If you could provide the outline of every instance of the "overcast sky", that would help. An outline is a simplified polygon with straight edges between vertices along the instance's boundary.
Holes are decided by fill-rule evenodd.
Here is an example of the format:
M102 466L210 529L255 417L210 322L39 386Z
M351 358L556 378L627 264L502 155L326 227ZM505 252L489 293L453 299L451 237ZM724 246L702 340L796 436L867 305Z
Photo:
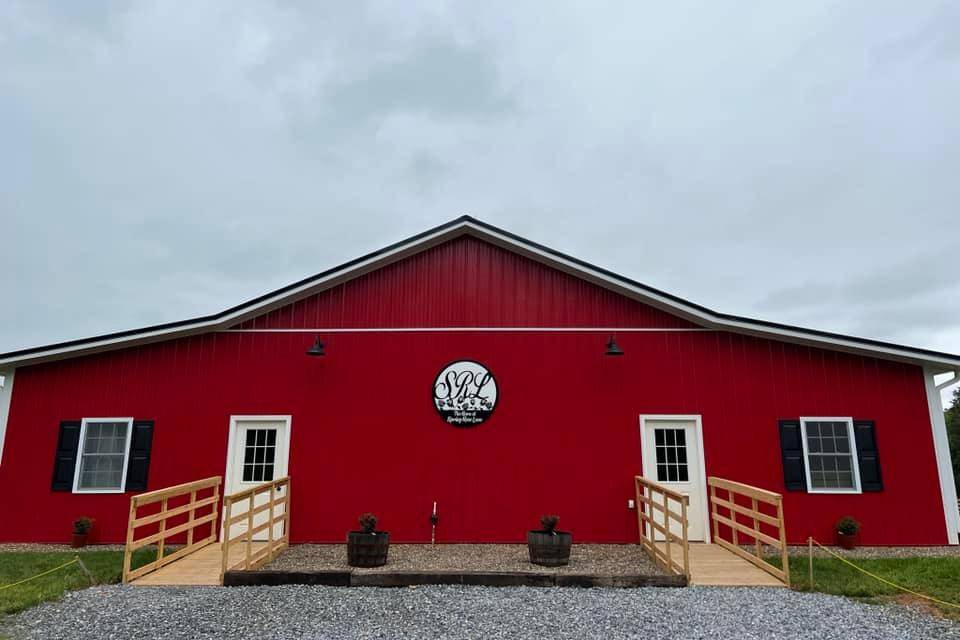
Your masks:
M465 213L717 310L960 353L960 226L960 2L701 2L543 3L392 3L244 2L6 2L0 11L0 351L213 313Z

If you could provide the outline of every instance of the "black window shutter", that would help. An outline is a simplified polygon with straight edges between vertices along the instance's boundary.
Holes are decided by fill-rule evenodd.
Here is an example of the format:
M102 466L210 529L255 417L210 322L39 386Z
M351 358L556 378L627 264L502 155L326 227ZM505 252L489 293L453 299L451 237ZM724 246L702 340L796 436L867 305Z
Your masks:
M81 421L62 421L60 425L51 489L55 491L72 491L77 460L81 426Z
M134 421L131 437L125 491L141 491L147 489L147 483L152 444L154 421Z
M875 492L883 490L883 486L876 440L875 425L873 421L854 421L854 428L861 484L861 490L865 492Z
M785 488L789 491L806 491L805 466L803 452L802 435L799 420L780 420L779 425L780 439Z

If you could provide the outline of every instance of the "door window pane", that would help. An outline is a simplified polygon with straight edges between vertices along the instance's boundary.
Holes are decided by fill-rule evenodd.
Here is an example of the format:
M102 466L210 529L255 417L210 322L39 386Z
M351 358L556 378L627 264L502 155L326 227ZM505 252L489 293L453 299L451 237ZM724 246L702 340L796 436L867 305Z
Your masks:
M656 428L654 432L655 454L657 465L657 482L688 482L689 478L685 432L684 428Z
M245 438L244 459L242 474L242 482L268 482L274 480L274 467L277 429L270 428L262 429L247 429Z

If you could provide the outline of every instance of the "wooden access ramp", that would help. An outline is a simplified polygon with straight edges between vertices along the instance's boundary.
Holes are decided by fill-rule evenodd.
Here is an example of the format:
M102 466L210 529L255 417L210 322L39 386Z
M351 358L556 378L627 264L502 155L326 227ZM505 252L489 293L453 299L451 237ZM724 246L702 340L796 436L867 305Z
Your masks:
M134 586L218 586L223 583L221 570L223 558L221 543L214 543L171 563L132 581ZM240 546L232 546L228 562L235 564L243 561L245 549ZM256 553L267 547L267 542L253 542L252 551Z
M253 569L268 563L288 546L290 478L284 477L223 498L223 516L220 530L222 542L218 541L220 477L213 477L131 497L131 501L122 582L140 586L221 585L224 573L233 569ZM157 552L153 560L137 568L131 566L134 551L155 544ZM178 548L168 554L168 539L177 536ZM145 515L139 511L144 508L152 512Z
M688 537L688 518L689 497L661 484L638 476L635 480L637 512L641 546L658 566L667 573L686 576L690 585L785 587L790 583L782 502L782 497L778 494L740 483L713 477L709 479L713 544L690 543ZM771 547L779 558L779 566L770 562L767 551Z
M693 586L746 586L785 587L786 583L717 544L701 543L689 543L689 584ZM664 548L662 543L657 543L658 547Z

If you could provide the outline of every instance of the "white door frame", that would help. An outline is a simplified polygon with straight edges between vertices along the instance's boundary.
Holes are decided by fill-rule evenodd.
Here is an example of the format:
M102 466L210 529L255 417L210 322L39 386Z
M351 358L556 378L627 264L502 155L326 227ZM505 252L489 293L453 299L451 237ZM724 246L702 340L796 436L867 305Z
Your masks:
M227 496L227 487L233 472L234 462L233 447L237 439L237 432L242 423L249 422L282 422L285 426L282 440L287 459L287 474L289 474L289 462L292 420L292 415L230 415L225 471L223 482L223 495ZM225 527L221 526L220 540L222 541ZM221 525L226 514L221 513Z
M648 476L647 459L651 453L645 445L647 441L645 437L648 421L665 422L694 422L697 444L697 453L699 464L699 482L701 490L701 497L704 538L704 543L711 544L711 534L709 514L709 504L706 481L704 447L702 428L702 416L698 414L683 415L671 414L640 414L639 419L639 424L641 451L641 460L643 471L643 477L656 482L655 476ZM638 510L641 505L635 505Z

